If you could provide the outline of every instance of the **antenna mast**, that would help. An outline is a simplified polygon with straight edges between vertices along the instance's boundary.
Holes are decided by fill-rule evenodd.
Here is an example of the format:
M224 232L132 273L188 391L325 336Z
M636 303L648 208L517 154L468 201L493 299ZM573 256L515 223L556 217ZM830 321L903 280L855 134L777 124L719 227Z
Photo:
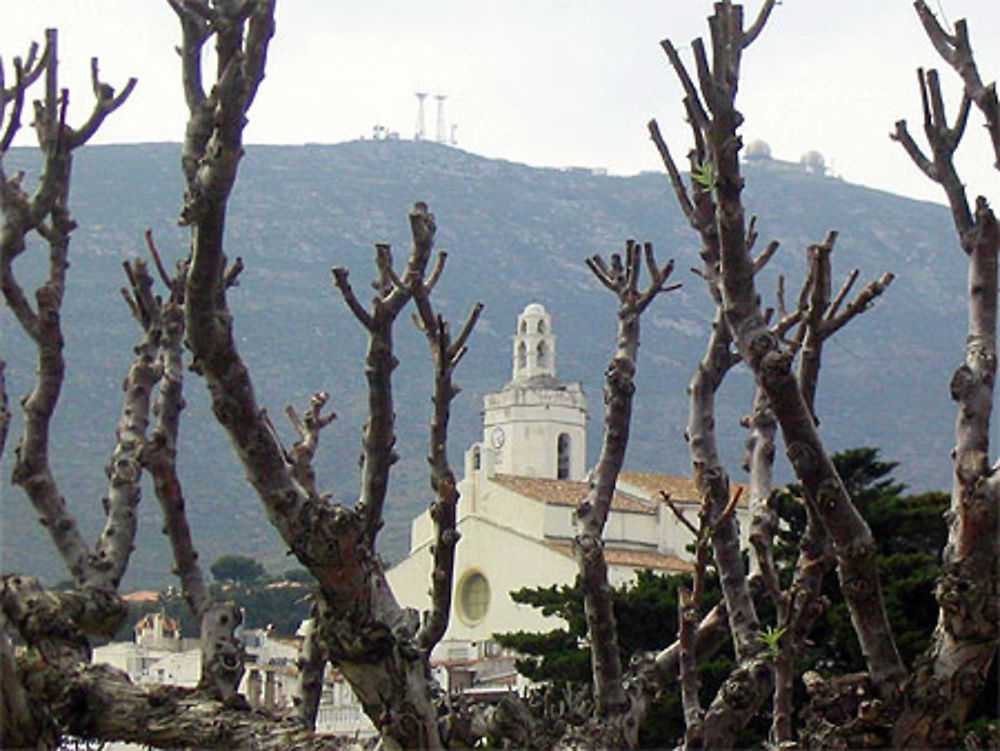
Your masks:
M444 115L444 102L446 98L446 94L436 94L435 97L437 104L436 141L443 144L447 142L447 138Z
M416 92L415 95L418 100L418 109L415 135L414 140L420 141L426 139L425 108L425 100L429 93L425 92Z

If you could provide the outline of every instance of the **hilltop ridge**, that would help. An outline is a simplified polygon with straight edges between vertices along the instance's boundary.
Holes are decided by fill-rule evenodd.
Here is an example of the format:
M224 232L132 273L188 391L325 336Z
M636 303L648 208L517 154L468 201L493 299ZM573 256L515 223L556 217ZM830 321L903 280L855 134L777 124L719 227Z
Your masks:
M675 257L683 289L659 299L644 320L635 420L627 467L685 475L690 467L683 435L686 412L685 389L704 347L711 312L700 281L685 270L697 264L698 240L679 213L665 175L608 176L590 170L539 168L483 157L428 141L354 141L335 145L249 146L231 204L227 253L242 257L247 267L231 297L239 346L250 365L259 397L289 442L292 436L281 418L286 403L303 407L313 391L328 390L339 420L323 433L317 467L323 488L349 503L356 488L362 405L364 335L330 283L330 266L346 265L361 296L372 276L373 243L390 242L398 259L409 251L407 212L415 200L425 200L438 218L438 247L449 251L448 267L436 293L439 306L454 322L478 299L487 306L457 377L464 390L455 403L449 456L459 472L466 446L478 438L483 393L501 387L510 375L510 340L517 311L537 299L554 315L560 379L581 381L590 401L589 451L592 462L599 448L601 377L614 345L614 305L583 264L585 256L619 250L628 238L652 241L660 258ZM890 269L898 278L872 311L853 323L827 348L818 405L824 439L833 448L879 445L885 458L902 462L898 475L916 490L947 487L953 416L947 382L963 348L965 266L944 208L806 172L787 162L752 160L746 166L748 208L757 213L761 242L778 239L783 247L764 276L761 292L771 297L780 271L794 290L804 273L804 249L838 228L834 284L856 265L864 282ZM176 223L183 193L177 143L86 147L76 158L71 208L79 226L73 237L66 315L68 378L53 434L56 476L89 539L96 533L124 371L136 329L119 297L122 260L143 250L142 232L152 227L162 254L172 262L184 254L188 240ZM207 409L203 385L193 373L187 379L181 467L196 541L206 561L226 552L257 555L278 571L291 565ZM397 430L402 458L393 477L382 548L394 558L405 550L409 522L429 497L425 466L430 367L423 340L405 319L398 328ZM3 568L44 575L50 582L66 577L21 491L9 486L9 456L2 463ZM147 487L140 515L141 531L127 586L165 586L171 579L155 501ZM739 479L743 434L737 420L751 408L747 373L737 372L726 382L718 407L723 455L734 478ZM12 403L23 393L34 368L22 336L6 311L0 324ZM31 169L32 153L14 149L7 161ZM31 259L18 262L18 273L32 275ZM15 419L7 454L11 454L19 420Z

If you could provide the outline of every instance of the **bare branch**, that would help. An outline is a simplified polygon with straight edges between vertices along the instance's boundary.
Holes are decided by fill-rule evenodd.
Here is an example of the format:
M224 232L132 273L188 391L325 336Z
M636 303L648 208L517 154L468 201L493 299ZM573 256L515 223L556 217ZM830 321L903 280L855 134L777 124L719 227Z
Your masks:
M153 280L142 261L138 260L132 265L125 265L130 280L134 304L140 313L139 322L143 329L143 339L135 349L135 357L124 382L125 397L116 432L116 445L107 468L109 485L105 502L106 524L94 550L94 564L104 585L116 589L125 571L132 551L137 527L137 508L140 500L141 452L145 443L151 405L151 394L157 379L156 361L162 325L159 307L152 293Z
M156 368L159 373L159 392L154 410L158 420L140 454L139 461L152 477L154 490L160 505L164 521L163 530L168 537L183 594L192 612L200 623L202 660L199 686L211 696L225 700L235 693L243 673L244 650L234 633L243 619L234 603L216 601L209 591L198 558L186 513L186 499L177 471L177 447L181 412L184 406L182 357L184 332L183 300L186 264L179 264L178 277L168 277L150 233L146 232L147 244L163 280L171 293L161 307L158 301L154 320L159 321L160 334Z
M244 105L244 111L248 110L253 102L259 87L264 77L268 46L275 30L274 17L275 0L260 0L256 2L246 4L247 31L246 50L243 62L244 73L247 89Z
M805 305L805 312L802 325L804 330L798 370L798 380L803 399L815 419L815 396L818 386L818 378L821 365L824 338L823 333L824 318L830 305L832 289L832 264L831 257L837 237L837 231L830 231L823 243L811 245L808 249L809 272L800 297L800 310Z
M75 148L86 143L96 132L106 117L123 104L134 90L137 80L134 76L128 80L122 92L116 96L112 87L100 81L99 76L97 58L92 58L91 64L92 86L96 101L93 109L87 121L81 126L73 131L70 137L70 148Z
M0 459L4 454L11 416L9 408L6 386L5 370L6 364L3 360L0 360Z
M434 266L425 283L428 293L432 292L443 272L447 257L447 252L442 250L437 255Z
M708 116L702 104L698 91L680 57L670 40L665 38L660 43L684 90L687 109L693 120L692 126L701 129L708 123Z
M24 94L27 87L24 81L24 75L20 60L15 58L15 84L12 88L10 94L4 91L3 70L2 59L0 59L0 127L4 127L0 137L0 154L7 153L20 126L20 120L24 102ZM5 121L7 102L13 97L14 106L9 119Z
M751 513L749 540L753 553L750 559L750 586L755 589L761 586L770 596L780 615L783 601L777 570L773 558L773 541L778 529L779 521L773 502L773 469L775 454L775 438L777 424L767 402L767 397L758 387L755 392L752 414L741 422L750 432L746 446L745 468L749 473L749 502Z
M630 239L626 244L625 267L617 254L612 256L610 267L598 255L588 260L588 265L601 282L615 293L619 301L617 342L616 351L605 373L605 429L600 457L591 477L589 493L576 507L575 515L579 530L574 539L574 548L590 631L594 691L599 714L605 716L621 710L626 704L611 593L603 550L603 529L609 513L618 476L621 469L628 441L641 312L660 291L674 264L669 263L656 273L645 290L637 296L638 279L642 264L638 245ZM650 246L645 252L647 262L657 269Z
M697 655L695 645L695 629L700 598L696 599L688 589L681 587L678 591L678 636L681 695L685 726L683 750L702 748L703 740L703 712L698 695L699 687L699 678L697 668ZM701 570L696 567L695 572L696 582L701 583Z
M319 493L316 487L315 474L312 463L318 444L320 431L336 419L336 414L332 412L323 415L322 411L330 397L324 391L311 396L310 404L301 418L290 405L286 407L286 412L300 439L292 447L289 453L295 480L304 488L311 498L318 499Z
M780 247L780 243L776 240L772 240L761 254L754 259L753 264L753 273L756 274L762 270L771 259ZM752 240L748 243L752 246Z
M738 658L757 651L758 618L748 590L741 556L738 532L734 518L725 512L731 501L729 477L719 457L715 431L715 396L733 362L730 353L732 339L730 330L723 320L721 312L717 311L705 352L688 386L689 402L688 420L685 433L690 453L695 483L702 501L703 512L708 514L709 524L713 531L711 539Z
M955 23L955 35L947 34L923 0L917 0L914 5L928 37L941 57L959 74L963 82L965 95L974 102L986 118L988 131L992 142L995 160L994 166L1000 170L1000 104L998 100L995 82L987 85L983 84L972 50L966 21L962 18Z
M678 202L684 215L691 220L694 215L694 208L678 169L663 138L656 120L652 118L647 125L651 137L663 161Z
M699 538L699 530L686 516L683 511L673 502L669 494L664 491L660 491L661 500L668 506L680 523L688 529L696 540Z
M46 32L47 43L42 56L38 58L38 44L34 42L30 45L28 53L24 60L18 57L14 57L15 81L11 88L5 88L2 60L0 58L0 127L3 127L3 134L0 138L0 154L5 153L9 148L20 126L20 120L23 108L25 93L53 64L51 41L52 35ZM3 121L6 115L6 106L13 99L14 107L4 127Z
M367 330L371 331L374 325L374 321L360 302L358 301L348 280L349 272L346 268L340 267L334 267L332 270L335 282L349 308L358 320Z
M603 259L597 255L586 258L585 262L598 280L608 289L614 293L616 290L616 282L612 277Z
M930 179L936 182L941 182L932 161L923 153L910 134L905 120L900 120L896 122L896 130L889 136L894 140L901 144L916 166Z
M427 338L434 367L434 391L432 397L434 409L430 423L429 447L430 485L436 496L429 510L435 529L431 583L431 607L416 637L417 644L429 653L446 632L452 605L455 548L460 536L456 529L456 517L458 497L457 482L447 454L447 444L451 402L460 391L453 381L453 373L465 350L465 344L483 309L482 303L475 303L458 338L452 341L448 324L435 312L430 300L430 287L418 276L413 278L412 287L421 329Z
M834 318L847 295L849 294L859 275L859 269L853 269L849 274L830 306L827 312L827 320Z
M699 514L699 523L696 533L695 557L691 592L682 587L678 592L678 636L681 691L685 722L684 749L701 749L704 738L704 712L699 699L699 677L697 671L697 627L703 599L705 574L710 552L709 539L713 531L713 510L710 504L702 503Z
M874 300L884 292L895 278L891 272L887 272L878 279L872 282L850 303L846 307L839 315L832 316L823 326L823 336L827 338L835 333L854 317L870 308Z
M778 4L777 0L766 0L761 8L756 19L750 28L744 33L743 38L742 45L744 49L755 41L765 26L774 6Z
M387 245L376 245L376 265L379 275L376 281L377 294L371 314L366 312L350 292L345 270L333 270L348 305L362 324L368 323L369 339L365 373L368 385L368 420L365 426L362 444L362 482L358 509L364 518L369 542L373 543L381 526L390 468L396 461L394 425L395 417L392 398L391 375L398 363L392 350L392 330L396 317L417 289L421 289L433 246L436 223L426 204L417 202L409 215L413 246L404 276L400 278L392 268L391 254Z
M930 162L917 147L905 129L905 121L898 121L894 140L899 141L915 163L928 177L941 185L945 192L952 212L952 216L965 252L970 253L967 237L972 229L972 213L969 207L964 187L953 164L953 156L963 133L969 107L967 90L964 95L955 127L949 127L946 116L937 71L931 70L926 72L921 69L917 71L924 114L924 131L934 159Z

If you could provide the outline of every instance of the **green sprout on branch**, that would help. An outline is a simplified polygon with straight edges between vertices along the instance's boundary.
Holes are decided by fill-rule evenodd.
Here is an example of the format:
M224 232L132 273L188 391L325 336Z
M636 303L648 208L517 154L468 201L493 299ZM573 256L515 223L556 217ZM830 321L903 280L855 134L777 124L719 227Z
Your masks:
M693 180L714 194L718 183L718 175L713 165L709 160L703 163L694 167L691 174Z
M775 628L769 625L761 635L761 640L767 648L768 655L772 659L777 659L780 649L780 641L786 632L787 628Z

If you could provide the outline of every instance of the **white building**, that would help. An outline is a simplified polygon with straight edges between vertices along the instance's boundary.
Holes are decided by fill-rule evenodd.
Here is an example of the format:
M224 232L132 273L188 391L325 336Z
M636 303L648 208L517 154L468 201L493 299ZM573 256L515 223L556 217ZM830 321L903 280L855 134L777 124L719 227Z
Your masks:
M126 672L134 683L147 685L152 684L168 684L189 687L195 687L200 679L201 657L197 639L182 638L179 622L162 612L155 612L143 616L134 627L134 642L114 642L93 648L92 662L109 664Z
M93 649L92 662L109 664L126 672L134 683L144 685L172 685L194 688L200 680L202 655L199 640L182 637L179 622L162 612L153 612L142 617L134 629L135 641L110 643ZM298 671L296 663L303 636L282 637L270 629L240 629L238 634L244 642L247 654L244 673L239 688L252 707L292 713L298 689ZM316 725L317 732L359 738L374 736L375 730L343 676L327 665ZM123 749L139 748L124 744Z
M519 588L573 583L577 573L572 547L575 531L574 506L589 492L586 464L586 399L579 383L564 383L556 377L556 340L549 315L540 303L529 304L519 316L513 343L511 380L499 391L484 396L483 437L466 451L456 521L461 537L456 550L454 597L448 632L435 654L435 661L448 661L450 656L488 641L495 632L548 630L561 625L556 617L543 617L536 609L513 602L508 593ZM689 478L627 471L621 473L605 530L605 552L612 586L632 581L639 569L673 572L689 570L691 535L661 498L662 491L696 523L698 503L696 488ZM413 520L409 554L387 574L400 603L423 611L430 607L429 587L434 527L428 511ZM744 504L737 511L745 536L747 511Z

